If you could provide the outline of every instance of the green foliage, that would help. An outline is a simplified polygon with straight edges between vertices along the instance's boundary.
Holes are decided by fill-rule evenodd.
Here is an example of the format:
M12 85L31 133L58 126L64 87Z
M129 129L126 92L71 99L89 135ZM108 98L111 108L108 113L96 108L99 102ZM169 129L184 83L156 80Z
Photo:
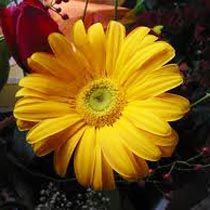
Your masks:
M144 0L136 0L136 4L133 10L135 14L138 14L141 13L144 9L145 11Z
M0 0L0 7L4 7L8 6L11 2L11 0Z
M6 82L8 77L10 67L9 64L9 59L10 57L7 45L6 44L5 40L3 36L1 36L0 39L0 91Z

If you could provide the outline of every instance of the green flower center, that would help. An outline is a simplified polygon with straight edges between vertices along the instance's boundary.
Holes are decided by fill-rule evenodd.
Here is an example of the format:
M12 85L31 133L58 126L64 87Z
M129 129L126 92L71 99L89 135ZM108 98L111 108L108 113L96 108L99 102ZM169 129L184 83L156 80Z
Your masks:
M124 96L121 91L117 88L113 82L107 79L99 79L101 80L96 80L90 83L81 90L76 100L76 109L83 117L87 124L96 126L97 127L101 127L105 125L110 125L114 123L120 116L123 108L124 106Z
M95 111L101 112L99 111L107 110L110 106L112 103L114 99L114 94L109 90L105 87L103 88L98 88L91 91L90 96L87 97L87 102L88 102L90 107Z

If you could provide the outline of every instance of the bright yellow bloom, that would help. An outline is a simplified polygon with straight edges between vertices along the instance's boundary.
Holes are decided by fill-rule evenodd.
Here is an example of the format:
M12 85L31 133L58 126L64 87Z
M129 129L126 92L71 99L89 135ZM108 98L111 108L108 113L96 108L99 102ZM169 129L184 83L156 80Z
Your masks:
M20 129L29 130L27 140L39 157L54 151L54 164L56 172L61 176L65 176L70 160L73 160L76 177L81 185L90 186L97 190L104 188L111 189L115 187L113 170L127 180L134 180L148 176L148 167L146 161L157 161L162 157L171 155L177 143L178 138L176 133L170 126L168 122L180 119L190 109L188 100L180 96L165 92L180 85L183 81L177 64L167 64L175 55L174 49L167 43L163 41L157 41L157 37L149 34L150 29L146 27L138 27L126 37L124 25L111 20L105 33L101 23L93 24L86 33L82 20L74 24L71 44L62 34L54 33L49 36L49 43L54 54L40 53L35 53L27 60L34 73L27 76L20 81L21 88L16 97L22 97L17 103L14 110L14 114L17 119L17 123Z

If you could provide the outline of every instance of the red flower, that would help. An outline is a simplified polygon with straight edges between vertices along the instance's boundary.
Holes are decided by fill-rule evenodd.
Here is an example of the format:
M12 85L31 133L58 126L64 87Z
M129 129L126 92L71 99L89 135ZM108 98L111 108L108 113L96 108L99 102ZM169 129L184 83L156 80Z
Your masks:
M2 9L1 14L1 27L10 51L12 56L13 56L18 64L26 71L30 71L27 65L27 58L31 56L34 52L41 51L49 51L50 49L48 45L47 38L50 33L58 31L58 26L51 18L47 11L47 10L39 0L23 0L23 2L16 6L10 6L12 7Z

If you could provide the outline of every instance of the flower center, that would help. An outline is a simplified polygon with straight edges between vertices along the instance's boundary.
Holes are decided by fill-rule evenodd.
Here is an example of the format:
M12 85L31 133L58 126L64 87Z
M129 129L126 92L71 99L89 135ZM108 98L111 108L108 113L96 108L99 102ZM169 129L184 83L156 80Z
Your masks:
M98 127L101 127L105 125L112 125L120 116L124 106L125 102L124 95L116 86L111 80L107 79L100 79L94 81L90 83L81 90L76 99L76 109L83 117L87 124Z
M102 111L108 108L112 102L113 100L114 95L111 91L106 88L100 88L100 87L91 91L90 95L87 97L87 101L88 101L91 108L96 111Z

